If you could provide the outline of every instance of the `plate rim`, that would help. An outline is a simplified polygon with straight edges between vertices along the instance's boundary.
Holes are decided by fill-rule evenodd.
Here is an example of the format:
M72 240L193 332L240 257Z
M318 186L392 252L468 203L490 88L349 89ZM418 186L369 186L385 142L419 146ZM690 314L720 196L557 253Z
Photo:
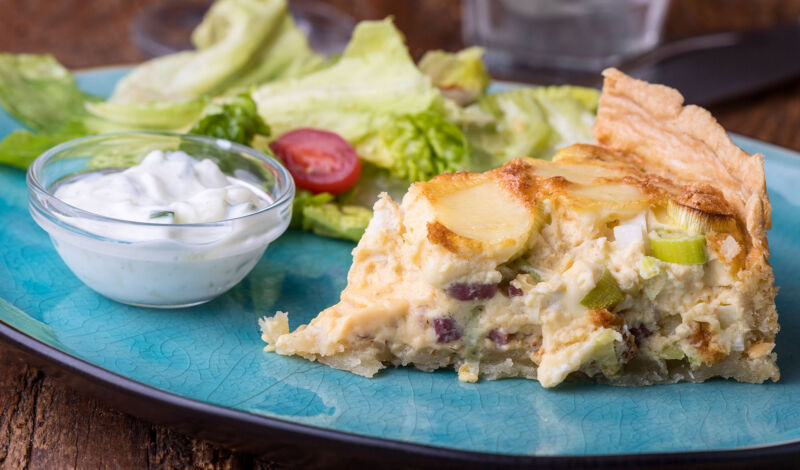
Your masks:
M800 439L756 446L728 449L675 452L602 454L557 456L510 454L472 451L415 443L336 430L246 412L194 399L148 385L99 366L49 345L0 320L0 340L7 345L79 379L112 390L113 397L101 396L89 390L84 390L101 400L126 411L132 407L119 398L123 394L131 395L139 401L138 405L148 404L157 408L162 418L145 417L149 421L179 429L187 434L198 435L196 429L187 429L179 423L172 422L166 417L188 414L194 418L192 424L210 427L229 422L246 428L237 428L244 434L262 433L259 439L275 444L273 433L289 433L291 439L312 437L319 445L329 447L328 452L345 456L358 449L379 450L381 454L367 455L367 460L384 461L389 453L396 462L411 463L417 466L433 467L437 464L460 464L460 468L484 468L490 464L495 468L573 468L577 465L598 465L614 467L622 464L646 467L688 464L740 465L755 460L763 464L769 460L782 461L800 455ZM257 453L271 447L255 441L252 449L245 450ZM235 449L242 446L232 445L225 440L217 440L212 437L201 437ZM130 412L137 416L141 413Z
M190 435L200 435L198 423L206 430L224 423L237 425L236 429L255 442L231 446L231 441L206 435L200 437L226 446L252 452L263 451L276 444L275 435L284 432L283 441L311 438L328 453L342 458L353 457L352 450L378 450L377 454L366 451L367 460L386 462L387 455L391 455L394 462L441 468L440 464L456 464L479 468L489 465L505 468L572 468L578 465L599 465L606 466L629 465L652 466L690 464L745 464L756 459L763 464L767 460L784 461L800 455L800 439L746 447L692 451L551 456L481 452L409 442L325 428L242 411L194 399L151 386L107 369L52 346L14 327L0 319L0 341L26 356L48 371L63 372L80 384L99 386L112 394L101 396L91 388L67 384L125 411L152 422L178 429ZM732 133L735 138L774 150L782 156L793 154L800 158L799 152L750 137ZM75 75L86 75L130 69L132 64L95 67L75 70ZM156 413L141 413L141 405L150 405ZM169 416L181 416L180 421L170 420ZM519 85L499 80L495 83ZM191 416L191 422L185 422L185 416ZM9 301L10 308L19 308ZM138 407L138 411L128 411Z

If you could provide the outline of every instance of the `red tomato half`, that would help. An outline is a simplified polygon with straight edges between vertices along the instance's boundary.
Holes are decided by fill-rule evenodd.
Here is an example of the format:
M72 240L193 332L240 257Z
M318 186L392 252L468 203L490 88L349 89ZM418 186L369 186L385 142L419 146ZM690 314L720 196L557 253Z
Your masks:
M328 192L332 194L339 194L351 188L359 178L361 171L361 162L352 146L337 134L327 131L308 128L288 132L270 144L270 148L283 162L293 177L297 186L315 193Z

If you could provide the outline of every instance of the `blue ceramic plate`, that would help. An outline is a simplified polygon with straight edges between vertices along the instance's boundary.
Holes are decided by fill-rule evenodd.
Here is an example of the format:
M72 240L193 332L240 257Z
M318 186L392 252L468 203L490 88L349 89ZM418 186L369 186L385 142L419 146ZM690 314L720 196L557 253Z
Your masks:
M800 192L800 154L738 136L734 140L747 151L764 153L774 221L769 237L777 284L782 288L777 300L782 326L777 345L782 381L758 386L717 379L705 383L629 388L567 383L553 390L544 390L537 382L517 379L466 384L458 382L453 371L426 373L411 368L389 369L372 380L296 358L263 353L256 319L279 309L289 311L293 329L338 300L350 264L352 244L303 233L288 233L274 243L249 277L223 297L200 307L173 311L134 308L107 300L83 285L60 260L47 236L28 215L24 172L0 167L0 334L8 341L46 362L65 369L126 410L246 449L266 449L270 443L313 443L320 448L368 457L417 458L514 465L615 461L622 455L641 462L692 461L714 458L762 457L800 451L800 318L796 315L800 302ZM113 68L80 73L78 83L90 93L107 96L126 69ZM0 115L0 136L19 126L6 115Z

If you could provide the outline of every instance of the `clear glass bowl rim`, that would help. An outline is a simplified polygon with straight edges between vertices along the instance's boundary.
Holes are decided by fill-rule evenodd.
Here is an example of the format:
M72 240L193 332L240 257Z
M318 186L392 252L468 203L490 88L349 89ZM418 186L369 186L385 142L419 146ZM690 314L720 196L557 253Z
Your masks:
M150 227L190 229L196 227L220 227L228 222L257 216L271 211L278 210L294 197L295 187L291 174L278 160L252 148L223 139L199 135L157 131L124 131L92 135L71 140L55 146L41 154L29 167L26 178L30 194L30 203L50 218L55 218L49 207L60 207L68 209L70 216L76 216L97 221L143 227ZM165 137L175 137L215 146L226 152L242 153L266 163L269 169L278 173L279 183L279 194L273 195L274 201L263 209L239 217L204 223L174 224L132 221L105 216L78 208L59 199L40 182L40 174L46 164L62 152L91 142L125 136L138 137L156 136ZM56 218L58 225L67 225L79 232L85 232L85 230L78 228L58 217ZM48 204L43 204L38 198L43 198ZM225 148L220 146L220 141L225 142Z

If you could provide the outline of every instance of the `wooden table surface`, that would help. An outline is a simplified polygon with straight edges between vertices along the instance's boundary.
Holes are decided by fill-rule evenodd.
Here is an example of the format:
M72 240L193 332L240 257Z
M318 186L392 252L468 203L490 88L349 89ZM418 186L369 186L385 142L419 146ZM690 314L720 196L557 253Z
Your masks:
M230 451L220 447L126 415L93 398L82 395L19 360L14 353L0 352L0 458L0 469L121 468L188 468L221 469L255 468L272 469L287 468L286 464ZM79 68L141 61L143 57L131 41L129 22L146 6L163 2L155 0L0 0L0 52L51 52L68 67ZM358 19L379 18L391 13L407 37L411 51L416 57L429 48L458 49L461 45L459 0L328 0L333 4ZM763 27L795 20L800 14L800 0L674 0L665 29L665 38L673 39L702 33ZM716 107L712 111L726 129L800 151L800 81L754 96Z

